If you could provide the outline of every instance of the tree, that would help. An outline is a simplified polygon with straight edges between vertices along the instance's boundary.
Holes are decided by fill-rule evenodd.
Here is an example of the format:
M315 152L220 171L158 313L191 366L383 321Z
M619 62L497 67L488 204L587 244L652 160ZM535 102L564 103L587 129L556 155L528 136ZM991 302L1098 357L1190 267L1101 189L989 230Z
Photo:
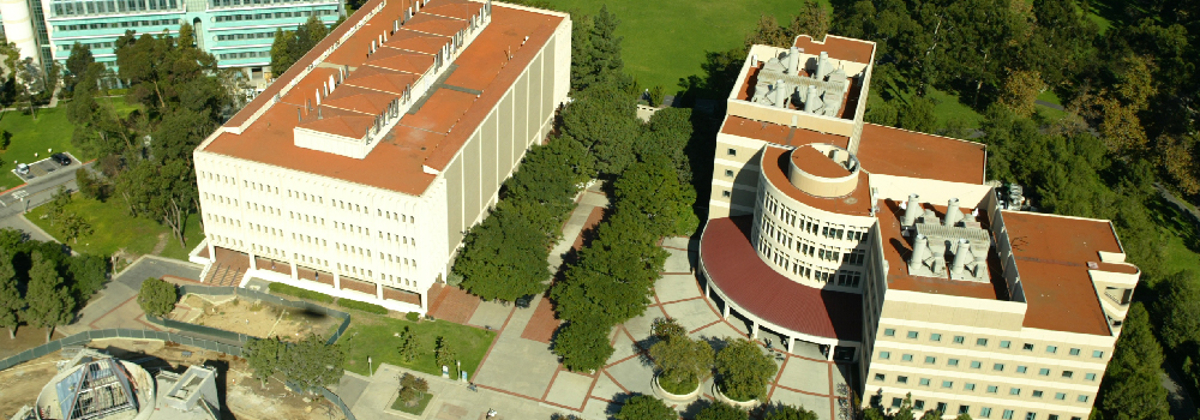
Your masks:
M462 287L485 300L495 300L514 301L520 297L539 293L545 290L545 283L550 277L546 262L549 252L545 234L537 230L525 218L500 211L494 212L482 223L472 228L465 241L463 251L455 262L454 271L463 276Z
M60 221L64 215L65 209L72 201L71 192L67 190L65 186L60 185L53 196L49 205L49 209L48 213L50 217L50 223L52 227L56 221Z
M766 354L753 342L740 338L731 342L716 355L716 367L718 375L718 381L724 394L730 398L739 401L747 401L764 397L767 391L767 386L776 372L778 367L770 356Z
M439 336L436 341L435 354L435 358L438 365L451 368L457 373L457 363L456 363L458 356L455 350L445 338L446 337Z
M31 267L29 273L29 283L26 295L28 299L28 307L25 312L26 318L30 325L45 328L47 333L46 342L50 340L54 327L65 324L71 320L75 303L68 289L63 286L63 278L59 276L53 261L43 257L41 251L34 251L31 256Z
M283 354L286 350L286 344L277 337L263 339L254 339L247 342L243 354L247 361L250 367L254 372L254 376L260 380L262 387L265 387L268 380L275 372L281 369L281 363Z
M13 267L11 253L6 249L0 247L0 325L8 329L10 334L10 339L14 339L16 330L19 325L21 313L25 306L25 302L21 297L17 285L16 273Z
M899 112L898 123L899 127L912 131L925 132L933 131L936 127L936 117L934 113L935 104L932 98L923 96L919 97L911 98L907 106Z
M101 289L108 278L109 267L107 257L87 254L79 254L67 259L67 271L71 279L72 292L77 302L85 302Z
M425 379L419 378L409 373L405 373L400 379L401 390L400 391L400 399L404 401L407 406L411 407L417 405L429 389L428 383Z
M1166 420L1171 418L1168 410L1167 393L1159 379L1160 367L1163 361L1162 349L1152 333L1149 315L1140 302L1135 302L1131 306L1126 316L1119 339L1105 375L1096 407L1106 419L1151 420Z
M701 379L709 373L713 364L713 350L706 341L690 339L685 333L678 332L684 329L671 321L655 325L655 331L665 333L659 336L661 340L650 347L649 354L660 370L659 383L667 392L675 394L687 394L698 387Z
M613 416L618 420L678 420L679 414L672 408L659 399L646 395L635 395L625 402L618 413Z
M79 188L79 192L86 198L94 199L99 201L104 202L107 197L107 190L108 186L103 179L86 168L83 168L76 171L76 184Z
M93 231L91 224L84 218L72 212L63 216L60 226L60 233L68 240L77 244L78 237L91 235Z
M80 42L76 41L72 46L70 55L66 61L67 76L64 80L65 87L67 91L73 91L75 85L80 77L84 76L91 64L95 62L90 48L84 47Z
M276 78L283 74L290 68L294 61L290 49L292 43L293 33L289 31L284 31L277 27L270 52L272 72Z
M404 361L410 363L417 357L419 350L419 344L416 335L407 325L399 334L400 343L397 349L398 353Z
M35 105L35 99L46 89L45 84L44 75L39 65L31 57L27 57L20 62L16 69L16 75L22 97L28 105L28 110L36 122L37 116Z
M573 32L572 75L571 87L578 91L585 90L594 84L613 79L623 70L623 61L621 57L621 46L623 38L615 35L616 29L620 22L613 13L609 13L605 4L595 16L581 18L580 23Z
M694 420L747 420L749 416L747 412L731 405L720 401L714 401L713 403L699 411Z
M691 210L696 198L695 190L689 184L681 184L678 175L678 170L670 161L663 157L652 157L647 160L631 165L614 184L615 196L621 203L621 211L636 212L637 223L655 240L662 236L673 235L690 235L698 226L699 221Z
M288 347L280 367L287 379L300 385L302 389L311 392L317 387L330 385L338 382L344 373L345 354L337 344L327 344L324 339L314 334L311 334L293 346Z
M151 277L143 281L138 296L138 304L146 314L157 317L161 317L173 311L178 300L179 296L175 285L167 281Z
M1200 342L1200 283L1193 271L1180 271L1159 281L1159 296L1153 307L1159 321L1159 335L1166 346L1171 349L1176 349L1188 342Z
M798 35L806 34L811 36L815 40L823 40L829 31L832 23L830 14L817 1L805 1L798 14L793 17L787 31L794 37Z
M572 103L563 110L563 130L565 134L580 142L596 159L596 169L605 174L618 174L636 160L635 144L641 132L641 123L636 116L636 102L633 96L622 90L615 80L602 83L598 83L578 92Z
M560 327L555 336L552 350L560 357L563 364L568 370L575 372L594 371L600 369L612 354L614 350L609 341L609 334L611 330L611 325L597 322L567 322Z
M178 42L181 47L196 47L195 31L191 24L185 22L181 24L178 33Z
M1019 70L1010 72L998 102L1010 109L1019 116L1026 117L1033 114L1037 96L1046 88L1038 71L1023 71Z
M817 420L818 416L813 411L805 409L803 406L794 406L778 403L780 404L774 404L769 407L768 412L764 415L763 420Z

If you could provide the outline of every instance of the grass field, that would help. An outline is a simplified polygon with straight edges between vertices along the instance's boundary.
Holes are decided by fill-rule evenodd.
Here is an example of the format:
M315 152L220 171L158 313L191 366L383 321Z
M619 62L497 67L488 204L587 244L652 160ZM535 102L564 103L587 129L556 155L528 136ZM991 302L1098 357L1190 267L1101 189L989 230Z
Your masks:
M425 321L414 323L409 321L363 314L356 314L352 319L352 323L340 341L347 353L346 370L365 375L368 374L368 355L376 366L384 362L430 374L441 375L441 368L436 364L434 350L437 337L444 336L458 355L462 367L473 379L478 367L495 337L494 332L466 326L445 321ZM406 326L412 328L419 341L419 356L411 363L405 363L396 350L400 340L393 335L399 333ZM451 365L451 376L456 373Z
M708 51L722 51L741 46L745 37L754 27L761 15L773 15L783 23L799 10L801 2L794 0L751 0L729 1L705 0L672 0L603 2L591 0L547 0L555 8L575 14L595 14L603 4L621 21L616 35L624 37L622 51L626 71L637 78L639 84L645 88L661 85L670 93L677 92L679 78L701 74L701 65ZM824 7L829 8L828 0L818 0Z
M14 161L21 163L30 163L46 157L48 149L54 152L67 151L80 160L87 161L95 157L82 154L71 142L73 126L66 118L65 102L54 108L42 108L37 110L37 120L19 110L0 112L0 130L6 130L13 134L8 150L0 151L0 171L4 172L0 180L0 191L21 185L23 181L10 171L15 167ZM122 116L127 115L139 106L126 104L124 97L104 97L97 100L110 104Z
M1165 274L1174 273L1183 270L1191 270L1200 274L1200 234L1195 226L1190 223L1190 216L1162 198L1153 200L1149 204L1148 209L1152 218L1158 225L1167 231L1168 235L1164 235L1162 245L1165 249L1166 257L1161 272Z
M165 238L163 249L157 254L166 257L186 260L188 251L195 247L204 237L199 225L199 215L193 215L189 218L185 231L188 242L186 247L181 247L171 235L168 228L154 221L143 218L136 218L126 215L123 203L116 196L104 202L84 198L78 194L74 194L74 199L66 208L66 212L79 214L90 223L93 229L93 234L79 239L76 243L67 243L77 251L97 255L110 255L123 249L126 253L140 255L153 253L161 238ZM43 205L30 211L26 216L31 221L60 241L64 241L57 226L50 226L50 220L44 217L49 210L49 205Z
M391 406L392 409L419 416L421 415L433 397L433 395L429 393L425 393L424 395L416 405L412 407L407 406L398 396Z

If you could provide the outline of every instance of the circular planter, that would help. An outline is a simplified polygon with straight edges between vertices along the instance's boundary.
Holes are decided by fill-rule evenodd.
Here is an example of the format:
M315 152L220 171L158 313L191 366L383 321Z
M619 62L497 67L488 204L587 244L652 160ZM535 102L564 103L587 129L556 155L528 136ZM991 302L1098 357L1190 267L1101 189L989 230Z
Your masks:
M661 399L678 402L690 402L694 400L699 396L702 386L703 381L698 381L696 388L687 394L681 395L671 393L662 388L659 382L659 375L657 373L652 379L652 390L656 396L660 397Z
M737 401L723 394L718 383L714 382L712 389L714 396L719 400L739 408L748 410L756 407L761 403L758 399L754 399L747 401Z

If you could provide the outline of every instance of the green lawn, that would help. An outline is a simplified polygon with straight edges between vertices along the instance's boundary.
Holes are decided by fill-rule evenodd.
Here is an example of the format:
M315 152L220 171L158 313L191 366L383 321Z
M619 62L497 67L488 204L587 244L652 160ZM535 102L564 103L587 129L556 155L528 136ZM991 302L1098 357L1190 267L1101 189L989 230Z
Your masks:
M47 150L54 152L66 151L85 162L95 157L84 155L70 142L74 126L66 119L65 103L61 103L57 108L38 108L36 121L31 115L27 115L20 110L0 112L0 130L6 130L13 134L8 150L0 151L0 171L4 172L0 180L0 191L21 185L23 181L11 172L15 165L14 161L21 163L29 163L47 157ZM139 106L127 104L123 97L104 97L96 100L109 103L123 117Z
M662 85L670 95L677 91L679 79L692 75L702 75L701 65L705 59L705 53L711 51L725 51L742 45L745 37L754 27L761 15L773 15L782 22L787 22L800 8L801 3L795 0L749 0L729 1L707 0L672 0L604 2L592 0L547 0L555 8L575 14L595 14L603 4L621 21L616 34L624 38L622 52L626 71L637 78L639 84L645 88ZM818 0L825 8L830 9L828 0Z
M959 97L950 92L941 91L935 88L929 88L927 94L936 104L934 109L938 128L945 127L949 121L956 120L964 121L968 127L976 128L980 126L984 117L967 105L962 103Z
M370 356L375 367L384 362L430 374L440 375L441 369L436 363L434 355L435 341L439 336L444 336L459 356L462 368L473 378L478 367L495 337L494 332L466 326L445 321L422 321L418 323L385 317L356 314L352 319L352 324L340 341L347 353L346 370L364 375L368 374L368 356ZM411 363L404 362L397 352L398 338L393 335L399 332L406 326L411 327L419 339L420 355ZM451 365L451 376L456 373Z
M171 235L168 228L150 220L128 216L119 197L113 197L103 203L96 200L83 198L80 194L74 194L74 199L65 211L69 213L73 212L80 215L91 224L94 231L92 235L81 238L76 242L68 244L75 250L96 255L111 255L121 249L130 254L139 255L152 253L161 236L165 238L165 248L158 254L166 257L186 260L188 251L195 247L204 237L199 225L199 216L193 214L189 219L184 234L189 240L186 248L181 246ZM43 205L30 211L26 217L59 240L63 240L56 226L50 226L50 220L44 217L49 209L49 205Z
M421 415L431 400L433 395L427 392L420 400L416 406L408 407L398 396L391 406L392 409L418 416Z
M1164 199L1159 198L1151 201L1148 207L1151 216L1158 226L1162 227L1168 234L1163 237L1163 245L1166 251L1166 260L1161 270L1164 274L1168 274L1183 270L1191 270L1200 274L1200 241L1200 235L1195 226L1190 223L1190 216L1180 210Z

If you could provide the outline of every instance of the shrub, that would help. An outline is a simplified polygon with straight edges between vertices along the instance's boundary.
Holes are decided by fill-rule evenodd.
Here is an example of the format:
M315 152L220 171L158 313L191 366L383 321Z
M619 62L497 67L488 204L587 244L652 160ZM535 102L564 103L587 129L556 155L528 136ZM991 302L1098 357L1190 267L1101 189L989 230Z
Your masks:
M333 297L325 294L300 288L282 283L273 282L269 284L269 292L287 295L323 303L333 303Z
M409 321L414 322L418 322L420 318L420 314L416 312L410 312L406 313L405 318Z
M342 298L337 300L337 305L345 308L358 310L366 312L384 315L388 314L388 309L378 305L365 302L363 302Z
M684 328L672 320L661 320L655 322L654 333L661 339L648 350L660 372L659 385L666 391L675 394L686 394L696 389L700 380L710 372L713 364L713 351L707 342L695 340L688 337Z
M574 372L580 372L596 370L602 367L614 351L609 340L611 326L602 323L582 321L584 322L568 322L560 327L554 339L553 351L561 357L563 366Z
M161 317L173 310L178 299L178 293L174 284L155 278L149 278L143 281L139 292L137 301L145 313L152 316Z
M672 408L664 403L660 400L648 395L636 395L631 398L623 405L618 413L614 417L618 420L675 420L679 418L677 412Z

